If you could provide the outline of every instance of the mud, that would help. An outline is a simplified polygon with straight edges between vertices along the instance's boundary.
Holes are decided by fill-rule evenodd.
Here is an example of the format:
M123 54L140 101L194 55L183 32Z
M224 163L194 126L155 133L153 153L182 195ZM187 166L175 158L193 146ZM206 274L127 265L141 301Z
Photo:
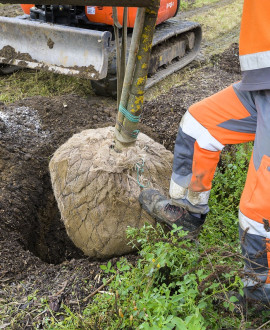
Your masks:
M0 220L0 273L1 296L8 302L21 301L20 309L27 303L27 295L38 289L37 297L49 296L60 290L63 283L67 281L61 297L72 310L80 308L80 303L74 304L74 300L86 297L99 283L97 279L100 272L98 263L84 259L82 252L76 248L66 235L52 191L48 170L48 163L55 150L74 134L89 128L103 127L115 124L116 105L114 100L97 97L85 99L72 95L51 98L39 97L28 98L10 105L0 104ZM172 88L168 93L160 95L157 99L145 103L141 127L142 131L172 151L181 117L190 105L222 89L240 79L239 66L231 64L235 59L235 44L222 55L204 66L193 68L196 73L192 75L188 83ZM22 319L22 327L26 325L29 320ZM20 281L24 281L25 290L20 287ZM89 285L83 285L86 278Z
M39 98L28 99L7 107L2 105L0 110L1 138L0 144L1 152L1 181L0 206L1 226L6 230L16 230L20 238L20 242L24 248L32 251L43 260L52 263L57 263L69 258L82 255L69 241L65 233L51 189L48 171L48 162L55 149L63 143L74 133L78 132L87 127L99 126L102 122L113 123L110 109L103 107L95 98L88 102L73 95L55 99Z
M32 57L29 54L25 53L16 52L16 51L12 46L6 45L8 46L4 46L0 51L0 56L5 58L5 62L8 63L12 63L14 59L15 60L28 61L33 61Z
M69 75L76 76L83 79L98 79L99 75L99 72L95 70L93 65L78 67L80 66L65 67L62 65L48 65L42 62L39 62L31 57L31 55L27 53L16 52L16 50L12 46L8 45L3 47L0 51L0 57L4 57L4 63L9 64L15 64L23 68L25 68L29 66L28 62L36 64L35 68L53 72L60 73L64 72ZM54 46L54 43L49 37L47 45L51 50Z
M50 49L52 49L54 46L54 42L50 39L52 38L49 38L47 44Z
M229 49L225 50L222 54L212 56L212 60L220 69L232 74L236 73L240 74L241 70L240 71L239 54L239 50L238 45L237 43L233 43Z

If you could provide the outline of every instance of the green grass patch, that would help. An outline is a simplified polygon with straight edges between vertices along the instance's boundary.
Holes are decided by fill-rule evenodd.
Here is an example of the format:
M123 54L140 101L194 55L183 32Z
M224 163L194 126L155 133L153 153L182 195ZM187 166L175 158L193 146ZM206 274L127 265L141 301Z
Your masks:
M222 52L233 42L238 42L239 38L240 24L242 12L243 0L235 0L234 2L228 5L218 8L214 8L204 13L192 16L190 20L198 22L202 25L203 37L203 43L208 46L204 50L207 56Z
M26 70L21 70L11 75L1 76L0 83L0 101L7 103L9 103L28 97L40 95L49 97L70 94L76 94L80 96L86 96L94 94L91 88L91 84L89 80L80 79L80 78L62 75L42 71Z
M209 5L215 3L216 3L220 0L192 0L194 1L188 0L183 0L181 1L180 2L180 9L183 10L187 10L195 8L204 7L202 6Z

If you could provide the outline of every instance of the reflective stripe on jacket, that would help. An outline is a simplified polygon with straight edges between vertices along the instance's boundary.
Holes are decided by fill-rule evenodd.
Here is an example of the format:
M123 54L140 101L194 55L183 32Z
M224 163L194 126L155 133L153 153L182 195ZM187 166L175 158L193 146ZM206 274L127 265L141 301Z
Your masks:
M239 51L241 67L242 71L253 70L270 67L270 0L245 0L243 10L240 36Z
M243 74L242 87L246 86L245 90L255 90L270 89L270 0L244 0L243 12L241 26L239 48L239 56L241 68Z

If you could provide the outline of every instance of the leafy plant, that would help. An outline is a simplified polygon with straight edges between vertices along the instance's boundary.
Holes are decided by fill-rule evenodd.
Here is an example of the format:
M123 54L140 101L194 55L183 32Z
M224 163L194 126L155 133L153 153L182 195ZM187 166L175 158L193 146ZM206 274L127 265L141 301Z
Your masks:
M124 258L117 266L118 270L112 270L111 262L101 268L106 272L117 274L115 280L110 284L108 294L99 295L84 311L84 316L96 315L93 323L98 324L100 328L108 327L113 328L164 329L205 329L209 326L213 327L231 325L231 310L234 305L234 297L230 301L226 294L229 290L238 290L241 286L241 282L236 270L226 266L224 259L220 258L220 253L224 253L223 249L219 249L209 262L208 253L201 244L186 237L186 233L178 228L166 233L160 225L155 228L146 224L142 229L128 228L128 235L134 246L140 245L139 258L136 266L132 266ZM221 322L217 305L221 305L225 313ZM224 306L223 302L228 300L228 305Z
M138 259L135 264L130 262L124 257L115 263L112 259L100 267L104 273L104 291L100 291L80 314L76 314L64 306L65 314L64 320L57 323L53 317L48 319L48 328L78 329L83 328L106 329L205 329L238 328L243 329L252 325L242 308L238 303L239 294L243 296L242 284L239 271L243 266L238 240L238 229L237 210L246 175L248 162L251 154L252 144L232 148L223 155L215 176L211 197L211 211L208 216L205 226L198 239L192 239L180 228L174 228L171 232L159 225L154 227L148 224L139 229L129 228L127 234L133 247L138 249ZM266 312L261 314L260 322L265 322L270 315Z
M215 176L211 198L211 210L205 227L198 242L186 238L186 233L176 228L171 232L166 232L161 226L153 227L146 225L139 230L130 228L128 234L132 245L140 247L139 258L136 266L129 265L124 258L117 266L118 270L113 270L110 262L101 268L106 272L117 274L116 278L110 285L109 290L110 294L97 296L93 304L89 305L85 311L85 315L93 315L93 309L98 307L99 315L95 321L101 328L111 325L111 328L166 329L196 329L230 327L240 327L245 323L242 311L236 304L237 300L236 296L228 294L232 291L240 292L243 296L241 280L237 270L242 267L238 241L238 225L237 214L239 201L244 184L252 146L248 144L231 149L222 156L220 164ZM126 267L124 271L119 268ZM237 310L238 314L233 313Z

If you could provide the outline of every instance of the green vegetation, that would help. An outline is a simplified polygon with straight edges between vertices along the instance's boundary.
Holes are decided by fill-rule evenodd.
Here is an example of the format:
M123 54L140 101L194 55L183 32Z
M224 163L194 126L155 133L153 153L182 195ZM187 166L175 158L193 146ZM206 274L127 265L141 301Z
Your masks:
M220 165L216 173L211 198L211 211L198 240L193 240L187 237L185 232L175 227L170 233L159 225L155 227L146 224L141 230L129 228L128 235L133 246L141 246L138 250L138 259L136 263L129 263L125 257L113 265L111 261L101 267L104 273L104 284L108 284L94 296L93 300L79 313L74 313L64 304L57 313L50 310L51 316L46 319L46 328L51 329L169 329L219 329L223 328L242 329L261 325L269 318L270 312L262 312L256 324L252 323L254 318L254 311L249 309L246 313L237 303L237 294L243 295L242 285L239 270L243 267L238 240L237 208L245 180L246 172L253 144L248 144L234 147L222 155ZM44 309L49 308L44 300Z
M204 49L205 55L209 56L215 54L219 53L225 50L231 43L238 42L239 39L240 23L241 18L243 1L241 0L237 0L230 4L223 6L219 8L214 8L209 10L205 13L195 15L189 18L192 20L201 23L203 32L203 42L207 43L207 48Z
M26 97L37 96L37 95L44 96L55 96L67 94L76 94L82 96L93 95L91 88L91 84L89 80L68 76L55 74L49 72L29 70L21 70L11 75L1 76L0 83L0 101L10 103Z
M90 81L82 79L40 71L24 70L9 76L1 76L0 83L0 102L10 103L26 97L39 95L46 96L53 96L69 94L76 94L85 97L93 94L91 87ZM188 19L202 24L203 30L203 42L207 47L203 47L203 53L208 57L213 54L219 53L228 48L231 43L238 41L241 12L243 0L235 0L233 3L216 8L213 8L193 16ZM167 78L146 93L146 99L150 99L159 95L161 89L165 92L174 86L187 83L190 78L190 73L188 68L187 68ZM186 0L182 0L182 11L215 3L218 5L218 0L196 0L192 1Z
M181 10L187 10L189 9L203 7L203 6L215 3L216 3L220 0L184 0L180 1L181 6L180 7Z
M238 207L242 191L243 191L248 166L251 154L252 143L235 146L231 146L229 150L222 153L219 167L216 173L213 181L213 185L210 198L210 209L211 211L207 220L207 225L201 236L205 239L208 244L213 245L218 244L218 242L223 245L228 244L232 246L238 247Z
M84 311L84 315L90 316L89 321L96 322L100 328L126 328L130 326L141 329L196 329L217 328L235 326L239 326L241 319L232 319L232 311L234 307L235 297L229 298L227 294L229 290L241 290L240 278L237 274L237 270L232 270L226 263L226 259L220 258L220 254L225 256L226 250L218 248L211 256L203 242L197 243L185 239L185 232L175 229L171 232L166 234L160 226L154 227L147 225L139 231L129 230L130 237L141 244L142 248L139 253L140 257L136 267L132 267L124 261L119 266L120 270L110 287L110 291L113 295L98 296L93 303ZM131 268L121 272L123 266ZM94 313L95 317L90 318ZM220 319L220 314L224 315Z

